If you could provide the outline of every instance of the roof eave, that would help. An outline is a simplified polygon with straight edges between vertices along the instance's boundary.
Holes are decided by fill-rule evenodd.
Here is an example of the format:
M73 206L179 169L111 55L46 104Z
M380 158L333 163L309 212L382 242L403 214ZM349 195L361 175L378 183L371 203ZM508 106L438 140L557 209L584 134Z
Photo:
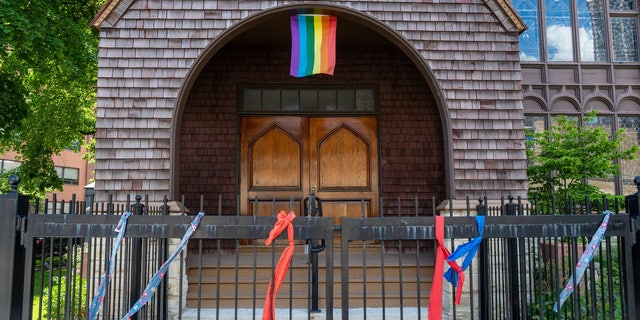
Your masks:
M107 0L107 1L96 15L90 22L90 26L99 31L100 30L100 26L103 22L111 13L121 0Z
M527 30L527 26L517 12L513 7L510 1L502 0L485 0L489 5L490 8L495 8L489 3L491 2L496 3L505 19L501 19L506 28L510 31L514 31L520 34ZM508 20L510 22L511 26L506 25L506 21L504 20Z

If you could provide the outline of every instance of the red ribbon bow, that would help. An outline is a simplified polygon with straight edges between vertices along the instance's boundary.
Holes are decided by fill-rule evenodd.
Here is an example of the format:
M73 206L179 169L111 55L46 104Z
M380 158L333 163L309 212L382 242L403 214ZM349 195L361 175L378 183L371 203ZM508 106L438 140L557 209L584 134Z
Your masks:
M277 216L277 221L274 226L265 242L265 245L270 245L287 227L288 237L288 245L283 252L275 268L273 278L270 282L265 301L262 320L275 320L275 300L279 289L283 281L290 264L294 250L294 241L292 221L296 218L295 213L292 211L287 214L282 209Z
M443 269L443 265L450 253L444 244L444 217L440 216L435 216L435 233L437 244L434 276L429 299L428 318L430 320L438 320L442 319L442 297ZM460 301L464 279L464 270L454 261L447 261L452 270L456 272L458 276L457 288L456 292L455 301L456 306Z

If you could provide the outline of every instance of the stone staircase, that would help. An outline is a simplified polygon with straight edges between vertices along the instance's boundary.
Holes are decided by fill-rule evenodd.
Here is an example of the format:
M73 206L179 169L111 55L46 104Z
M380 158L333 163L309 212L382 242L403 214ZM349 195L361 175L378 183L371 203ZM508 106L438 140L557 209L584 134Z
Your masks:
M243 245L235 252L218 253L210 252L200 255L188 254L186 268L188 280L187 308L194 308L224 310L233 309L257 309L262 310L267 289L273 272L272 265L276 265L285 245L277 245L272 248L263 246ZM362 246L350 246L349 251L349 308L374 308L417 307L419 298L421 307L426 307L433 273L433 251L422 253L417 257L415 253L401 254L384 249L379 244L366 245L365 253ZM291 266L278 293L276 307L284 309L309 309L310 283L309 256L303 253L302 245L297 245L291 262ZM340 309L342 301L341 256L339 246L334 252L333 281L333 308ZM318 272L319 292L318 309L326 308L326 250L319 254Z

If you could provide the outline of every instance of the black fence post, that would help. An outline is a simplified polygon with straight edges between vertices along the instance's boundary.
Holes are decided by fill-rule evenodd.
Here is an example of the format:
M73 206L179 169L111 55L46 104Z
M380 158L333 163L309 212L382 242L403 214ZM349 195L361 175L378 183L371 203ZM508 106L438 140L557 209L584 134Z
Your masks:
M309 257L309 263L311 267L310 274L311 279L310 310L308 311L315 313L320 312L319 305L319 273L318 269L319 257L318 258L319 252L323 251L325 247L325 240L321 240L321 245L317 245L318 240L307 240L307 245ZM309 220L313 217L322 217L322 204L321 199L316 197L315 192L315 188L312 188L311 194L303 200L303 210Z
M489 265L489 253L487 239L485 239L480 243L479 252L479 273L480 275L479 280L480 308L480 320L489 320L491 312L490 307L491 307L490 294L490 279L489 279L491 272ZM479 203L476 207L477 215L480 216L487 216L487 209L486 198L480 198Z
M15 320L22 319L23 300L24 290L30 290L30 288L24 288L25 273L26 261L25 263L26 251L22 242L21 231L25 225L29 207L29 197L18 194L17 189L20 179L14 175L8 178L11 185L12 191L6 194L0 195L0 221L0 252L8 257L0 262L0 319L6 319Z
M509 289L510 319L520 319L519 287L518 246L518 239L514 238L509 238L507 241L507 263L509 278L508 282L509 284ZM517 204L513 202L514 197L509 194L509 203L505 204L504 209L504 215L517 215Z
M626 208L627 212L630 216L631 229L634 234L632 236L634 240L631 251L632 257L632 261L636 262L640 260L640 176L636 176L633 180L637 187L638 192L626 196L625 199ZM628 271L633 278L633 288L629 288L634 290L633 294L634 296L635 310L640 311L640 273L633 269Z
M162 284L159 289L161 290L158 294L160 303L158 303L157 308L157 314L161 316L159 320L165 319L168 312L167 294L168 282L168 277L163 277ZM167 259L169 255L168 249L169 245L169 239L166 238L161 240L160 256L158 262L161 266ZM163 204L164 205L160 206L161 215L166 216L170 216L170 207L168 204L168 199L166 194L163 199Z
M130 302L130 306L134 306L141 295L142 279L142 238L132 238L132 251L131 266L130 270L132 270L130 287L131 291ZM140 202L142 198L139 194L135 196L136 203L132 205L132 215L140 215L144 214L144 205ZM135 314L130 317L131 320L137 320L138 318L137 314Z

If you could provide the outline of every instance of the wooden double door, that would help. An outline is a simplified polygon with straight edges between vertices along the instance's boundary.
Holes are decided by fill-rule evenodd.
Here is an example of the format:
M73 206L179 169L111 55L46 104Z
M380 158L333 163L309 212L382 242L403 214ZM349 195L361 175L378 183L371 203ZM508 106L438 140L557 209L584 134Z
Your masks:
M314 190L317 197L322 200L323 216L334 218L334 224L339 224L341 216L353 217L368 216L378 212L378 164L377 121L375 117L366 116L354 117L272 116L252 116L241 118L241 175L241 213L251 215L269 215L280 210L288 211L293 209L297 216L303 215L303 200Z

